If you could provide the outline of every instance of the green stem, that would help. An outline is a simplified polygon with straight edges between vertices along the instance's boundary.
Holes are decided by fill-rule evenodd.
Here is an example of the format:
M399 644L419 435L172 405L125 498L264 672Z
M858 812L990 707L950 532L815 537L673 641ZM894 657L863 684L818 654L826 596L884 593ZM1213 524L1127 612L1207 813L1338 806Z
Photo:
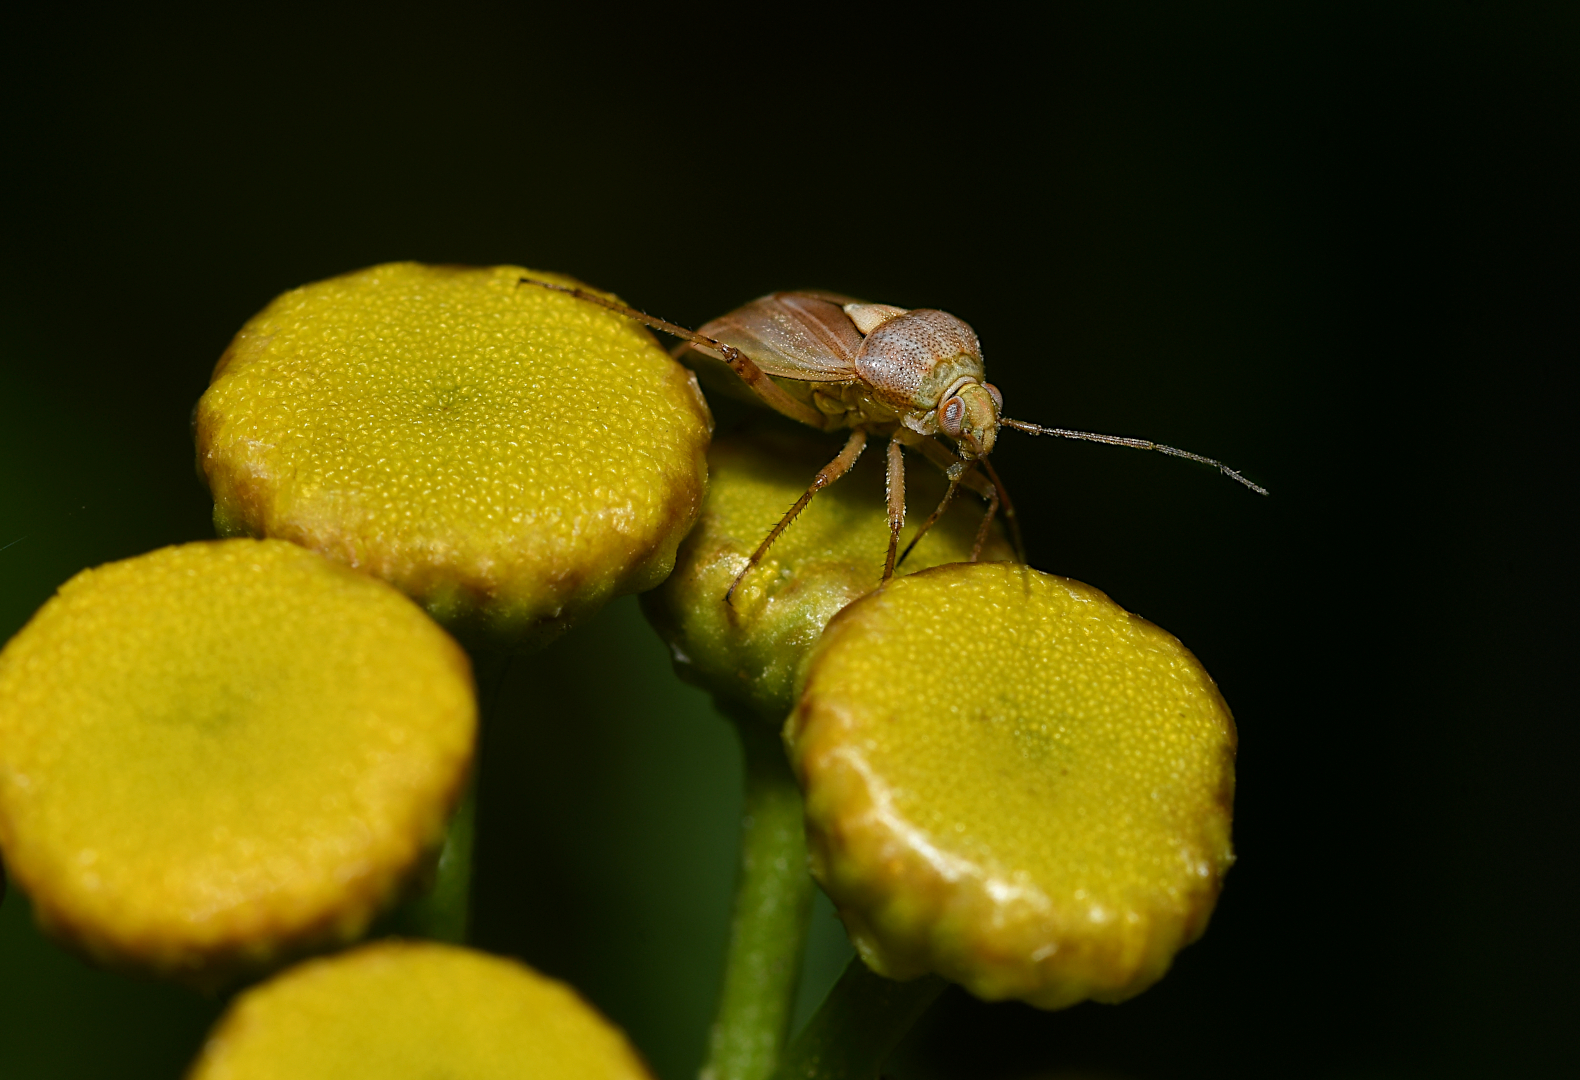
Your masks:
M812 894L812 883L807 867L801 795L776 734L758 719L744 715L736 719L745 758L746 793L741 836L741 859L721 998L710 1036L708 1062L701 1075L707 1080L767 1080L787 1036L798 981Z
M873 974L859 957L852 960L774 1072L772 1080L872 1080L892 1050L948 984L943 979L931 975L901 983Z
M439 856L434 883L426 893L401 905L392 928L400 934L464 945L469 931L476 824L478 778L483 730L496 710L513 654L471 650L470 654L479 701L478 746L469 780L449 825Z
M453 815L439 856L435 882L426 894L407 902L400 914L399 930L405 934L458 944L464 943L467 936L470 913L470 893L475 835L476 791L475 777L468 785L460 803Z

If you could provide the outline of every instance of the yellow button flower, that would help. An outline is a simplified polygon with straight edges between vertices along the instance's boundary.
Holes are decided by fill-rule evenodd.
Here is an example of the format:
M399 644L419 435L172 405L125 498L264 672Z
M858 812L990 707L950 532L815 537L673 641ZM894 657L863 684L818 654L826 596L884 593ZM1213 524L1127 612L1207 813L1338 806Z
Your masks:
M700 521L681 547L675 571L663 586L642 598L644 612L670 645L680 674L725 702L778 722L790 711L800 663L836 612L880 584L888 539L883 448L869 449L846 476L819 493L738 587L730 607L723 602L726 590L749 556L838 449L837 444L770 422L716 439L709 452L710 488ZM985 507L976 497L962 494L898 569L902 575L969 557ZM900 544L903 550L942 497L946 484L935 468L918 460L907 474L909 513ZM983 559L1010 559L1013 553L997 530L983 549Z
M470 667L463 651L410 601L385 584L282 541L229 540L171 547L83 572L68 581L0 653L0 847L16 884L30 895L43 926L101 961L213 985L241 968L272 962L285 950L351 939L402 889L438 843L471 763L477 718Z
M305 963L240 996L212 1033L188 1080L430 1080L441 1077L490 1080L647 1080L650 1075L623 1035L567 987L520 964L463 948L429 943L385 941L330 958Z
M663 579L702 502L711 419L693 378L632 321L568 296L517 284L522 275L569 280L516 267L456 268L397 262L286 292L246 325L220 361L194 416L200 466L212 490L219 532L288 539L396 584L454 631L485 641L544 641L616 595L647 589Z
M1202 933L1229 864L1235 734L1232 718L1212 679L1176 639L1085 585L1011 565L948 566L894 581L835 618L808 662L804 691L785 733L803 787L814 874L837 906L863 958L879 973L903 979L934 971L987 999L1016 998L1050 1009L1088 998L1114 1002L1138 993L1163 975L1176 951Z

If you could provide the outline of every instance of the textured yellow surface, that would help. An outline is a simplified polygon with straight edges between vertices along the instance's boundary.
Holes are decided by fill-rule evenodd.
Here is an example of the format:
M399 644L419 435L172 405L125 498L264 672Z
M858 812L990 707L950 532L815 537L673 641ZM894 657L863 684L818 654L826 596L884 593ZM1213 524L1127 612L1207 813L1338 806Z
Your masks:
M778 724L789 712L801 661L836 612L880 583L888 540L884 474L886 439L874 438L852 472L818 494L735 592L733 613L722 601L727 588L752 552L843 443L803 434L771 422L719 438L709 452L710 487L701 520L682 546L673 576L659 589L642 598L645 612L671 646L681 676ZM986 506L978 497L963 493L898 570L901 574L968 558ZM908 513L901 551L942 497L946 484L937 469L918 455L906 454ZM997 530L984 548L983 559L1009 559L1012 553Z
M807 684L785 733L804 789L814 873L835 902L865 960L881 973L903 978L934 970L986 999L1017 998L1051 1009L1089 998L1115 1002L1139 992L1162 976L1176 951L1203 931L1231 856L1230 831L1235 737L1232 717L1211 679L1179 641L1080 583L1005 564L944 567L895 582L847 609L830 626L808 664Z
M0 844L16 884L30 894L41 922L101 960L209 983L239 965L267 962L283 949L348 938L360 932L439 840L472 758L476 718L470 668L464 653L410 601L388 586L283 541L228 540L184 545L86 571L69 580L0 653Z
M567 987L520 964L466 949L429 943L384 942L297 967L242 995L219 1023L188 1078L194 1080L647 1080L649 1074L623 1035Z
M219 363L195 416L199 463L213 494L220 533L285 538L391 581L457 632L510 641L547 639L615 595L650 588L670 571L676 546L696 517L703 496L711 419L693 378L634 323L588 302L517 283L526 274L566 283L569 279L510 267L460 268L397 262L309 285L282 295L244 327Z

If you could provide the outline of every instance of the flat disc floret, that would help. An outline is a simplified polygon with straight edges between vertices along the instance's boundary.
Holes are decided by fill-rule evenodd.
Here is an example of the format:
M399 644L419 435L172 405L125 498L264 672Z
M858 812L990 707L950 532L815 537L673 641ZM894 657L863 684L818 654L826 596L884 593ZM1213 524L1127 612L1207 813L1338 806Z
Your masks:
M390 586L282 541L230 540L182 545L86 571L69 580L0 653L0 842L7 864L46 928L102 961L210 985L301 948L350 940L415 876L436 846L468 773L475 742L476 709L469 662L462 650L414 605Z
M444 1076L471 1080L652 1080L625 1037L568 987L521 964L468 949L429 943L387 941L299 966L240 996L212 1033L188 1080L430 1080Z
M650 588L669 572L677 546L702 504L711 418L693 378L632 321L567 296L517 284L526 275L565 279L515 267L464 268L396 262L316 283L282 295L244 327L219 363L194 417L200 468L213 492L220 533L285 538L396 584L454 631L487 642L544 641L616 595Z
M1179 641L1089 587L1022 567L999 565L945 566L895 581L846 609L831 624L808 662L803 693L785 733L804 794L814 874L834 901L865 961L880 973L903 979L935 971L986 999L1017 998L1048 1009L1090 998L1116 1002L1141 991L1163 975L1177 950L1202 933L1232 856L1230 833L1235 735L1232 718L1212 680Z

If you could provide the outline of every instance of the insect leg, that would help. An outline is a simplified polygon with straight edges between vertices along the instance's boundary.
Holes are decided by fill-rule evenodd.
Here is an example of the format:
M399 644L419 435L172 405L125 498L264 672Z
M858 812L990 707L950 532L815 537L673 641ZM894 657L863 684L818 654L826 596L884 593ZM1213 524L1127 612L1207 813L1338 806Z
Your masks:
M896 565L902 565L905 560L920 540L941 517L951 503L960 483L961 477L965 471L963 464L957 464L952 470L949 483L944 496L936 508L923 523L900 557Z
M973 472L966 480L967 484L988 500L988 507L981 523L968 561L974 563L978 561L982 549L987 539L991 525L1000 504L1000 500L997 487L984 481L979 475ZM972 480L979 481L982 485L978 487L971 483Z
M886 582L893 576L900 533L903 528L905 515L905 489L904 466L901 441L891 437L888 446L886 489L889 532L889 539L882 581Z
M733 593L750 570L758 564L770 547L819 491L840 478L851 468L864 449L867 437L866 430L853 430L842 451L815 476L808 489L778 522L750 557L746 565L734 578L724 598L726 604L732 606Z
M904 432L896 432L898 436L919 450L940 468L950 480L950 486L939 506L922 525L898 561L900 565L919 541L948 508L958 486L964 486L987 500L988 508L975 542L970 561L977 560L989 534L991 523L1001 503L1007 501L1007 494L1001 495L1003 489L986 458L978 458L968 462L957 455L938 439L915 436L906 439ZM992 482L975 471L978 464L985 466L993 476Z
M989 459L982 457L981 461L1000 498L1006 519L1010 527L1011 537L1017 561L1024 564L1026 559L1023 537L1018 517L1007 490Z
M949 478L950 485L938 507L924 522L899 559L897 565L902 564L920 540L941 517L950 504L970 465L936 437L925 437L901 427L895 432L893 437L921 452ZM969 481L967 486L977 490Z
M794 399L768 377L757 364L734 347L621 303L607 299L587 290L529 278L520 278L518 284L529 284L570 295L579 300L595 304L687 341L723 360L742 381L770 407L790 418L823 431L828 418L816 409Z

